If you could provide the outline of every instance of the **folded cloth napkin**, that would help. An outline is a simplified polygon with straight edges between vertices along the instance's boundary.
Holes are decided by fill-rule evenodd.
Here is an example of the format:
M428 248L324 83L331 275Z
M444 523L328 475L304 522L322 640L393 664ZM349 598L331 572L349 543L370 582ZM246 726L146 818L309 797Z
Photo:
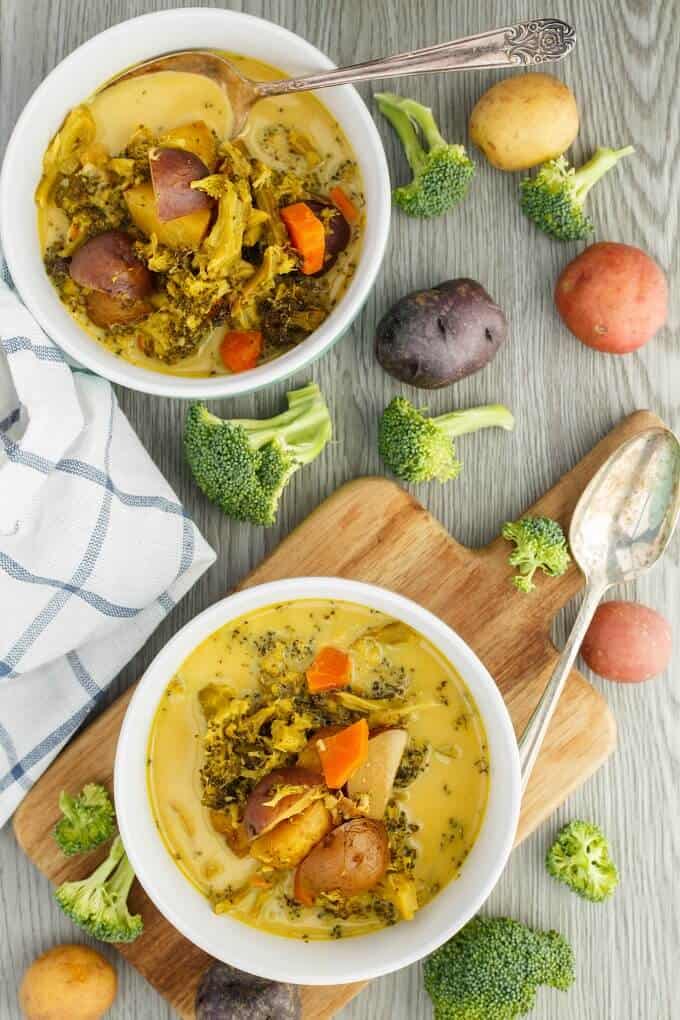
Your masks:
M59 349L49 340L17 297L0 252L0 827L6 822L27 791L85 719L112 680L215 557L142 446L121 411L108 381L68 365Z

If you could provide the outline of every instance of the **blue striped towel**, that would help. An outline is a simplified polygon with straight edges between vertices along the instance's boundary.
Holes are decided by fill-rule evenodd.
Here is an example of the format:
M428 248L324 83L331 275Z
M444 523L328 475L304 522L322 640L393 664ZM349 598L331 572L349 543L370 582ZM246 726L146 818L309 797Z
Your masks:
M69 367L59 349L48 339L16 295L0 253L0 827L8 820L21 799L90 713L114 677L150 636L154 629L216 557L140 443L120 409L110 383L99 377Z

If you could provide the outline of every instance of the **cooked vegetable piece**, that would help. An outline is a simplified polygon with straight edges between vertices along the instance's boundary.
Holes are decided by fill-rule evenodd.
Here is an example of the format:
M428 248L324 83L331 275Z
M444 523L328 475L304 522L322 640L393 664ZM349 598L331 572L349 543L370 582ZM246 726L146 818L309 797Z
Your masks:
M339 210L346 221L351 224L357 222L359 215L359 211L345 191L339 186L334 186L329 191L329 196L334 204Z
M55 898L60 907L71 920L94 938L106 942L132 942L142 934L143 922L140 915L132 915L127 908L127 900L135 875L125 852L119 836L113 842L108 856L88 878L78 881L66 881L56 889Z
M442 282L435 287L409 294L397 301L381 319L376 330L376 356L383 368L397 379L421 388L432 389L448 385L479 371L492 361L508 334L507 320L503 312L479 283L466 277Z
M220 962L214 962L204 973L198 985L195 1002L196 1020L275 1020L301 1020L302 1008L299 986L272 981L252 975Z
M502 537L515 544L515 548L508 558L509 564L518 568L518 572L512 577L512 582L518 590L528 594L536 588L533 578L539 567L547 576L559 576L565 573L571 560L563 530L557 522L547 517L528 515L514 522L507 522L502 529Z
M274 770L257 783L250 794L246 805L243 822L247 837L252 839L265 833L287 818L301 811L310 804L310 796L315 798L324 793L323 778L321 774L301 767L288 767Z
M85 304L89 318L96 325L105 329L115 325L133 324L141 321L153 310L149 302L143 299L126 300L124 298L98 291L93 291L86 296Z
M368 797L368 817L382 819L393 789L394 782L408 739L408 733L402 729L390 729L371 737L368 741L367 756L363 764L358 767L350 777L347 784L348 795L353 798L363 795Z
M39 956L28 968L24 974L19 991L19 1005L25 1020L100 1020L113 1004L117 988L117 978L115 969L102 955L90 947L82 945L58 945Z
M581 648L581 653L588 666L600 676L622 683L636 683L645 681L663 672L669 664L672 651L672 634L669 622L659 613L649 607L636 603L616 600L603 603L597 608Z
M48 147L43 158L42 177L35 196L38 207L46 208L59 175L71 173L77 169L81 153L93 143L96 133L96 125L91 112L87 106L81 105L71 110Z
M129 301L147 296L152 290L152 276L148 269L135 253L132 240L125 232L113 230L97 235L88 241L77 250L70 263L70 276L79 285L98 291L117 296Z
M331 831L307 856L298 866L295 874L294 887L295 898L304 905L311 905L321 892L338 892L344 896L350 897L372 889L384 876L389 862L389 849L386 829L383 823L372 819L358 818L344 823Z
M566 824L559 832L546 857L546 868L552 877L563 883L580 896L593 902L600 902L610 897L618 884L619 878L617 869L611 858L609 843L599 827L591 823L578 820Z
M176 127L164 133L159 139L159 146L177 148L191 152L199 158L209 171L214 171L217 161L217 141L215 135L204 121L196 121Z
M160 219L157 212L155 195L151 184L146 182L127 189L123 196L133 223L148 237L155 235L160 244L178 251L196 251L208 232L212 213L211 208L204 208L180 217L165 222Z
M334 725L321 728L315 731L297 757L297 766L320 773L322 773L322 767L318 749L318 741L339 732L343 727L339 725Z
M466 196L470 182L475 172L475 167L462 144L448 144L439 130L431 109L415 101L390 93L377 93L375 97L379 110L392 124L402 144L413 174L413 179L409 184L395 188L393 192L394 202L408 215L420 217L439 216L450 210Z
M149 160L153 189L156 199L158 217L162 221L172 220L189 214L198 210L212 208L213 200L205 191L191 187L192 183L206 177L209 173L208 168L202 160L192 152L180 148L156 147L149 151Z
M256 366L263 349L263 339L261 331L254 330L250 331L228 331L220 345L220 356L225 367L234 373L250 370Z
M54 828L54 838L62 852L67 856L87 852L94 849L111 838L116 830L115 812L108 793L105 787L97 783L85 784L81 793L74 797L62 791L59 798L59 805L62 815Z
M545 985L565 991L574 982L574 960L572 948L559 932L534 930L521 923L505 917L475 917L427 959L424 966L425 987L433 1002L435 1020L515 1020L534 1009L538 986Z
M350 656L342 650L331 646L327 646L320 649L306 674L309 691L316 693L338 689L348 685L352 675L352 661Z
M237 857L242 858L248 855L250 842L244 824L227 811L209 810L211 824L216 831L223 835L228 846Z
M453 438L488 427L500 427L511 431L514 427L514 419L510 411L502 405L490 405L430 418L415 408L406 397L395 397L384 411L379 424L379 451L384 461L393 473L407 482L416 483L436 479L442 483L457 478L462 466L457 459Z
M478 101L471 113L469 127L471 139L482 151L492 165L502 170L511 171L527 169L559 156L569 147L578 133L579 117L574 95L564 83L550 74L531 72L503 78L486 91Z
M402 919L407 920L412 920L419 908L416 880L410 875L402 872L396 873L388 873L387 884L392 900L395 904Z
M323 223L325 232L325 245L323 266L314 276L320 276L326 273L336 262L339 255L347 246L351 238L351 229L349 223L338 209L332 205L319 201L310 199L305 202Z
M331 736L318 739L317 746L322 766L324 777L329 788L340 789L366 760L368 755L368 725L366 719L362 719Z
M317 843L328 833L331 827L331 815L322 801L317 800L302 811L277 824L274 828L254 840L250 847L251 855L265 864L278 869L288 869L297 866Z
M306 202L298 202L280 209L280 215L288 232L291 243L302 258L301 272L306 275L311 275L321 270L323 266L326 240L324 226L322 220L318 218Z

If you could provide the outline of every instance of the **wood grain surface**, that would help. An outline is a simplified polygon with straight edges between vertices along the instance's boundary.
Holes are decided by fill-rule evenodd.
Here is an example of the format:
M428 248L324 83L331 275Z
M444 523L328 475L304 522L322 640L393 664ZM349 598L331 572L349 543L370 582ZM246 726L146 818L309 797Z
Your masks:
M583 349L562 327L553 310L552 287L559 271L581 246L551 242L525 223L515 203L517 176L497 173L481 161L469 199L444 221L416 222L395 214L388 254L373 293L349 334L312 368L334 411L335 447L293 480L276 527L264 531L229 523L199 496L183 463L179 439L184 411L180 403L119 391L120 403L145 444L220 555L216 563L124 672L104 702L131 684L175 629L240 581L307 514L342 483L359 475L383 473L375 448L376 414L399 388L373 361L372 340L376 320L399 295L457 274L480 280L509 315L512 337L490 368L426 400L434 412L503 400L518 416L514 435L491 432L459 441L465 472L452 486L420 486L416 495L457 539L470 547L489 543L502 523L538 497L622 417L637 408L651 408L676 429L680 423L678 300L672 299L670 326L645 349L620 359ZM569 993L542 991L534 1015L541 1020L669 1020L676 1015L680 934L680 816L676 805L680 776L680 671L677 658L672 672L640 689L596 682L617 718L620 746L608 764L515 853L487 907L566 933L575 946L578 982ZM194 5L231 7L269 18L308 38L341 64L464 35L531 16L559 16L577 26L580 38L573 56L554 70L576 91L583 122L572 156L578 161L598 144L636 144L637 155L623 163L589 200L599 238L630 242L649 250L670 275L672 294L680 263L678 240L680 123L680 2L673 0L436 0L254 0L238 3L192 1ZM181 5L181 0L0 0L0 151L26 99L50 69L67 53L101 29L136 14ZM0 833L0 1020L20 1020L15 994L23 970L37 953L58 941L74 939L74 929L52 903L48 885L19 850L9 827ZM542 858L556 826L574 815L597 819L610 835L623 878L615 899L601 907L586 905L546 878ZM426 1020L432 1015L418 965L375 982L340 1014L340 1020ZM434 107L446 136L463 140L474 100L500 73L478 72L466 75L422 77L393 85ZM680 600L679 543L677 537L662 567L614 596L634 597L667 613L676 630ZM174 1013L131 967L119 967L120 989L111 1020L169 1020ZM264 415L277 410L285 386L214 407L231 415ZM386 125L379 124L393 175L405 181L406 165ZM576 612L573 602L556 618L552 631L559 646ZM359 88L368 102L377 85Z

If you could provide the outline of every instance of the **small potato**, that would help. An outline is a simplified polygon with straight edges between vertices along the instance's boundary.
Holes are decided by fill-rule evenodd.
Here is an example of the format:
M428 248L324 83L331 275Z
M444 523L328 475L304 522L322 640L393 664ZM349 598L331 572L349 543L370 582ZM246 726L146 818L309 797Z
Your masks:
M532 72L505 78L486 91L478 101L471 114L469 126L471 139L482 151L491 164L501 170L512 171L527 169L540 164L565 152L578 133L579 117L574 95L564 83L549 74Z
M364 795L368 798L368 817L382 819L392 791L395 777L408 741L408 733L402 729L389 729L372 736L368 742L368 756L350 778L347 785L348 796L354 798Z
M111 230L96 236L89 240L76 251L70 263L70 276L79 285L110 295L115 295L129 301L146 297L152 291L152 274L135 253L132 239L122 231Z
M142 183L124 191L124 198L133 223L148 237L155 234L160 244L178 251L194 251L199 248L209 229L212 213L211 208L202 208L186 215L163 222L158 216L154 192L150 183Z
M664 671L670 660L672 648L672 639L670 625L664 617L652 609L636 603L623 601L610 601L602 604L598 607L583 643L581 653L588 666L599 675L614 681L625 683L635 683L647 680Z
M217 161L217 141L214 134L204 121L196 121L174 128L165 133L159 140L159 145L182 149L194 153L205 165L212 172L215 168Z
M133 324L140 321L150 313L151 307L149 303L142 299L134 299L130 301L98 291L94 291L87 295L85 304L89 318L96 325L103 328L107 328L119 324Z
M291 767L274 770L262 779L253 789L248 799L244 813L243 824L249 840L262 835L287 818L302 811L310 802L310 792L313 797L318 789L324 785L323 776L306 768ZM275 796L277 789L290 786L304 789L282 797L273 804L268 804Z
M25 973L19 991L19 1003L25 1020L99 1020L108 1010L115 999L117 984L116 972L104 957L91 948L81 945L60 945L49 950L34 961Z
M278 869L294 868L328 832L331 826L331 815L321 800L317 800L303 811L279 823L272 829L256 839L250 846L251 855L266 864Z
M637 247L613 242L600 242L589 246L565 267L556 283L555 302L558 311L567 328L585 345L604 352L623 355L645 345L666 322L668 309L668 285L663 271L651 257Z
M357 818L346 822L331 831L305 858L296 870L294 885L294 898L306 905L311 905L319 893L337 891L349 897L371 889L384 877L389 859L389 849L386 829L382 822L366 818Z
M158 147L149 151L152 187L156 198L158 218L162 221L174 220L199 210L212 208L214 200L204 192L191 187L191 183L208 175L208 169L204 162L193 153L180 148Z

